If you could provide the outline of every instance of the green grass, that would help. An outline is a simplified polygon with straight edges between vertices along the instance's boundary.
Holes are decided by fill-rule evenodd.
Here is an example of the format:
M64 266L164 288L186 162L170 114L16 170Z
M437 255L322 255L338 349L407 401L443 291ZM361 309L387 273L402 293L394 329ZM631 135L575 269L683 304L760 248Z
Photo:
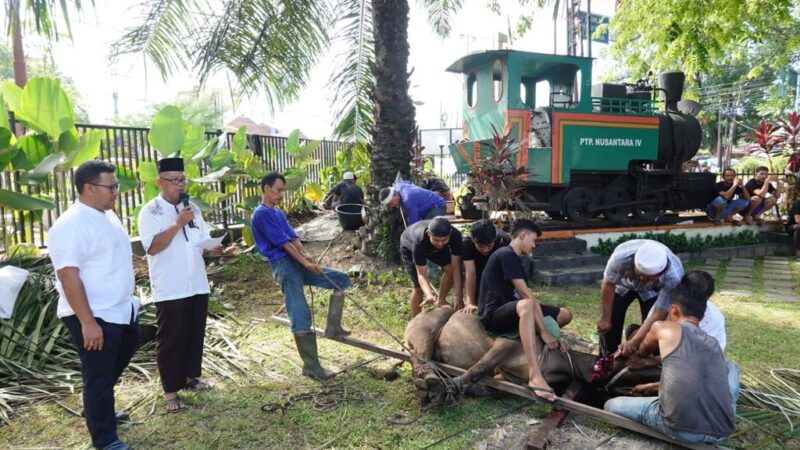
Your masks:
M331 383L321 384L299 376L299 361L289 329L266 320L258 325L239 348L249 360L250 373L236 380L220 382L211 392L185 394L191 408L179 415L165 415L157 380L126 378L117 389L118 409L144 396L153 399L133 413L134 422L120 428L120 436L136 448L180 448L203 449L234 448L423 448L452 435L435 448L466 449L487 436L504 414L520 408L531 418L542 418L550 408L515 397L468 399L456 407L421 408L414 394L409 366L401 366L398 380L386 381L373 377L374 372L390 370L395 362L383 358L339 376ZM766 302L749 298L714 297L727 319L728 356L736 360L745 372L762 376L772 367L800 368L800 304ZM282 297L265 263L243 255L235 260L210 270L221 300L233 306L235 315L242 319L268 318L280 308ZM14 423L0 428L0 448L29 447L84 448L89 441L84 422L57 404L45 403L23 409ZM408 297L410 286L399 268L371 274L349 294L400 339L409 316ZM600 308L598 287L553 288L534 286L541 301L571 308L575 320L566 329L586 340L593 341ZM367 317L348 303L344 323L357 337L394 349L400 347ZM321 359L326 367L341 367L375 358L374 354L320 338L319 343ZM304 394L319 394L324 387L336 390L337 406L325 411L313 407L331 398L321 395L315 400L296 398ZM328 292L314 290L316 326L324 326ZM61 403L79 412L81 402L78 394L67 396ZM285 411L265 412L260 408L268 403L284 404L294 399ZM728 445L746 449L757 436L750 434ZM639 322L639 310L634 302L628 313L628 322ZM469 431L484 426L478 434Z

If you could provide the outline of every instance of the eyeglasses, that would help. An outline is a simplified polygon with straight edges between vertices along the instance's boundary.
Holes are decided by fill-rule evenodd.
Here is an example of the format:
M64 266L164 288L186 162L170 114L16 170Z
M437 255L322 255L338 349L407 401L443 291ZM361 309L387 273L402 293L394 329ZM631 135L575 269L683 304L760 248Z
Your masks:
M179 185L183 184L183 185L187 184L188 180L186 177L171 178L159 177L161 179L170 183L174 185Z
M102 184L96 183L92 183L90 182L91 185L104 187L109 190L110 193L114 193L119 191L119 187L120 185L118 183L109 185Z

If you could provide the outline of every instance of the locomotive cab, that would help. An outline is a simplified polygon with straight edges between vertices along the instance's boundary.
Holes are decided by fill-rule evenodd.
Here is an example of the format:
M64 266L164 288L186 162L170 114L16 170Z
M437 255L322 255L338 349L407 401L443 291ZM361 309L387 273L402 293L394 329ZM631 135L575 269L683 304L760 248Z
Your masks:
M515 166L525 168L526 191L535 201L527 203L531 209L545 210L552 216L581 221L601 214L614 221L627 221L630 215L652 222L662 211L702 207L710 194L713 181L709 176L681 174L681 164L696 153L700 144L700 125L692 115L679 112L675 107L680 98L684 80L681 72L669 73L660 81L665 87L665 111L657 111L653 95L656 90L640 82L636 85L606 84L592 86L592 58L543 54L508 50L497 50L470 54L453 63L447 70L464 74L463 132L465 141L449 146L458 172L469 173L471 162L492 152L493 129L510 134L520 147L515 159Z

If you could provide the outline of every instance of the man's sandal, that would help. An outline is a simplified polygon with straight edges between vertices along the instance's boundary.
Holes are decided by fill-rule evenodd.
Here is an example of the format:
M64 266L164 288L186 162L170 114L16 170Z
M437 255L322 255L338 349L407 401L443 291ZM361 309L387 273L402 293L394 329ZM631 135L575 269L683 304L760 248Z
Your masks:
M194 390L199 391L206 391L211 389L212 387L211 385L203 381L199 378L195 378L186 383L186 389Z
M166 400L166 404L167 412L171 414L175 414L180 413L187 409L185 405L180 397L176 396L175 398Z

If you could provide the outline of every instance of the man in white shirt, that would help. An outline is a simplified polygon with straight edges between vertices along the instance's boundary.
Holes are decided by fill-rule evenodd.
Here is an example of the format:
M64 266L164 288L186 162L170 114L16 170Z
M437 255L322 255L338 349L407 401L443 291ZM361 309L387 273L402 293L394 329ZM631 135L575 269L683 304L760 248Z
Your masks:
M725 352L727 341L724 316L717 306L709 300L715 289L715 283L712 276L707 272L699 270L693 270L685 273L682 279L682 281L692 293L695 298L706 299L706 309L702 319L699 323L699 327L707 334L715 339L719 344L722 351ZM654 310L651 308L648 318L653 314Z
M94 446L100 449L121 450L130 448L117 437L114 404L114 386L131 359L139 340L139 331L137 317L139 302L134 296L134 277L130 241L120 221L113 211L119 188L113 164L92 159L80 165L74 172L74 184L78 192L78 200L53 224L48 233L49 254L56 271L59 296L57 313L68 329L77 348L81 362L84 410L87 426Z
M209 295L210 291L203 258L203 241L210 238L209 231L197 206L187 200L183 160L179 158L165 158L158 162L158 184L161 194L143 206L138 216L138 227L141 241L147 255L152 293L155 302L158 328L156 334L156 351L158 367L168 412L175 413L183 411L186 407L177 393L181 389L207 390L211 386L200 379Z

